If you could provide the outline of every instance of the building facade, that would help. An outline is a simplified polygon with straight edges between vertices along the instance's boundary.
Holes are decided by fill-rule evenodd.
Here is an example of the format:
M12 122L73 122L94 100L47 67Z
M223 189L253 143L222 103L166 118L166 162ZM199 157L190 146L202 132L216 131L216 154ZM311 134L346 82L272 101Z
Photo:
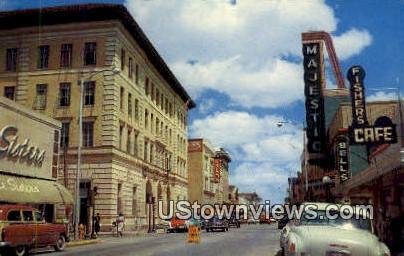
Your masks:
M101 214L101 230L108 230L119 212L125 215L127 229L142 228L156 221L155 207L158 200L162 200L166 206L168 200L187 199L187 113L195 104L167 66L125 7L118 5L91 4L85 5L45 8L40 10L17 11L2 13L1 26L0 61L0 91L5 96L25 106L62 122L61 144L62 149L60 178L65 178L67 187L74 193L76 173L79 137L80 89L78 83L83 85L83 102L82 147L80 182L80 222L88 223L91 218L89 208L89 191L96 187L95 212Z
M188 199L192 204L195 200L201 204L211 204L215 203L215 194L217 186L213 171L214 167L214 162L215 151L212 145L205 139L189 139L188 142Z

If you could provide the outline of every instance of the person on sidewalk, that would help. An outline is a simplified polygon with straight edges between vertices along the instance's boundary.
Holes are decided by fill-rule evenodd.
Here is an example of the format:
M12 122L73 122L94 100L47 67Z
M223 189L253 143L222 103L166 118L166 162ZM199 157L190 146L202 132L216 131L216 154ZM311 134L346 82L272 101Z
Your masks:
M98 234L100 231L100 217L99 213L97 213L94 219L94 230L97 237L98 235Z
M124 226L124 220L125 222L124 216L121 212L118 216L116 221L117 225L118 236L122 237L123 236Z

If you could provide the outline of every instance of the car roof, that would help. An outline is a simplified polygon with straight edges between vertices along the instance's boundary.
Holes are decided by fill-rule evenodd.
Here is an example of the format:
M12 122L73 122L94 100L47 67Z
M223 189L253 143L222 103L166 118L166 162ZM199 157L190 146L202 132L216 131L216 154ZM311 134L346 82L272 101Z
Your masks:
M4 205L0 205L0 219L5 219L6 217L5 215L11 210L30 210L28 211L37 210L33 207L28 205L16 204L2 204Z

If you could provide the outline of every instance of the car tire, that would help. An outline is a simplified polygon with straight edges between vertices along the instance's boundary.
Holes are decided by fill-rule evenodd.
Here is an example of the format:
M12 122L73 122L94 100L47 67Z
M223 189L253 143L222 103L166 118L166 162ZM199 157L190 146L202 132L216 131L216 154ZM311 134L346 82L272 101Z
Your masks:
M66 244L66 240L64 235L60 235L58 238L54 247L56 251L63 251L65 248Z
M14 250L14 254L17 256L22 256L27 255L28 251L27 246L21 245L16 247L12 250Z
M206 232L210 232L209 228L206 228Z

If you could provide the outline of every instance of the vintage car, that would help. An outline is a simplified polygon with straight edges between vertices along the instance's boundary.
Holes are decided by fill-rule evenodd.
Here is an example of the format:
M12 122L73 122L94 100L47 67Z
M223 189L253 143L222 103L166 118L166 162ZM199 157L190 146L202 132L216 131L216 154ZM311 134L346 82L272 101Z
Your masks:
M168 233L179 232L183 232L187 231L188 227L187 229L186 221L182 219L180 219L175 216L173 217L172 217L169 224L169 228L167 230Z
M6 255L15 255L19 256L28 254L31 248L36 248L52 246L56 251L60 251L64 250L66 242L68 238L67 234L68 234L67 226L60 224L48 223L44 220L43 216L39 211L32 207L23 205L9 205L0 205L0 251Z
M339 210L331 214L338 217L329 218L326 213L328 204L324 203L304 203L305 206L309 205L314 205L316 209L311 208L310 213L306 211L302 213L300 220L292 220L289 224L285 226L281 234L281 240L284 239L283 244L281 243L282 251L284 255L340 256L346 256L350 255L361 256L374 256L378 255L389 256L390 254L389 250L385 244L379 241L373 232L372 220L365 215L359 212L360 218L353 217L348 219L342 218Z
M214 216L206 222L206 226L205 228L207 232L213 231L215 230L228 231L229 229L229 223L227 219L223 218L219 218L218 216Z

